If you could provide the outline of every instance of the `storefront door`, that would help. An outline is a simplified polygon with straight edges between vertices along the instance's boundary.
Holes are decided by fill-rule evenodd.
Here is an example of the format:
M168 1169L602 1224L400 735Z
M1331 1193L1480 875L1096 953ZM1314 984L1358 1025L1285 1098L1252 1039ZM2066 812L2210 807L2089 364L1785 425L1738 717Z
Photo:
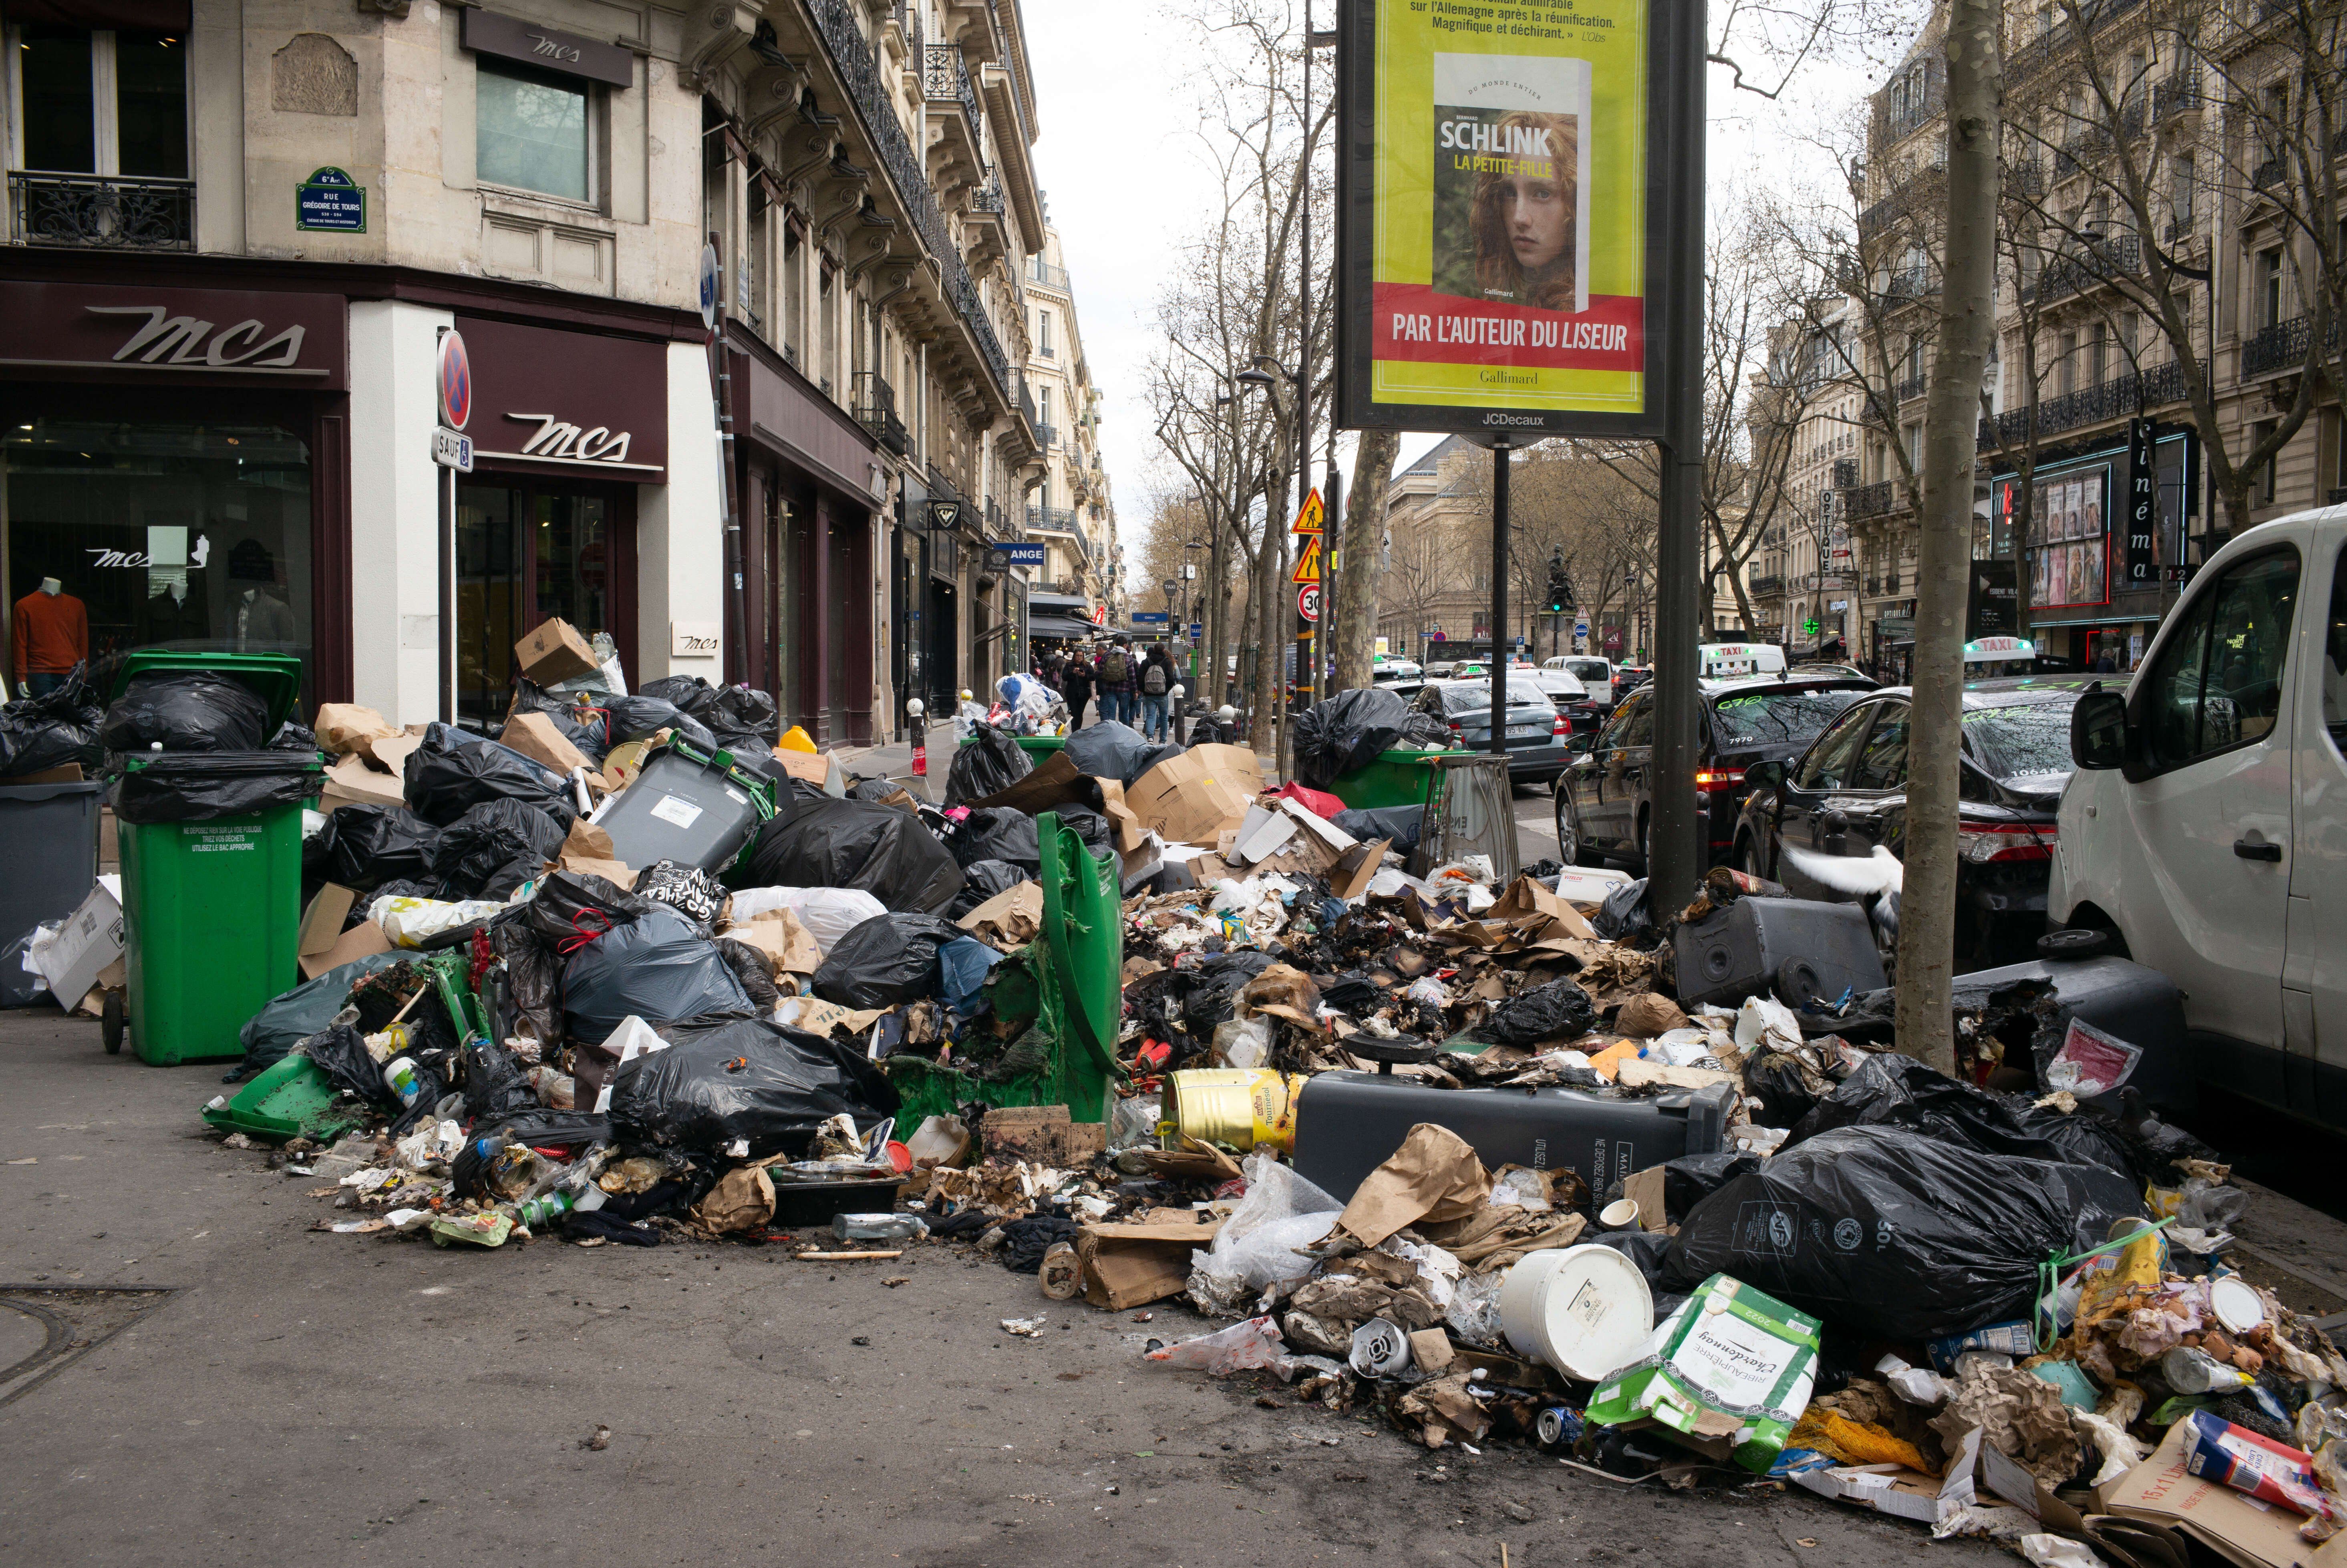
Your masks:
M631 520L630 495L622 489L479 474L458 485L456 528L458 710L465 725L493 732L501 726L515 691L514 644L546 619L562 619L590 639L608 635L624 656L631 651L621 623L628 595L618 579L620 565L632 559L632 540L622 537Z

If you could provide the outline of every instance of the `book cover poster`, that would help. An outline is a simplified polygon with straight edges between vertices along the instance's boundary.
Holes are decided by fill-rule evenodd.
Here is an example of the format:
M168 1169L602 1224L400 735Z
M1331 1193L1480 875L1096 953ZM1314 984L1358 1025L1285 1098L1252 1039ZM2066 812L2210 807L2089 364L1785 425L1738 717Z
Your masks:
M1432 226L1432 287L1439 294L1577 314L1588 309L1588 179L1591 66L1585 59L1526 56L1437 54L1433 61L1435 141Z

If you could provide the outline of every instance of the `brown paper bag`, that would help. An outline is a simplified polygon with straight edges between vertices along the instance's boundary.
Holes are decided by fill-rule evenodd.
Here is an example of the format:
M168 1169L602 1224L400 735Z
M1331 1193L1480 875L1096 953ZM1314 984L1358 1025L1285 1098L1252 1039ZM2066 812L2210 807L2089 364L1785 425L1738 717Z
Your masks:
M1368 1247L1374 1247L1399 1232L1423 1220L1437 1223L1462 1218L1484 1205L1490 1198L1491 1179L1473 1149L1454 1132L1436 1123L1422 1122L1412 1127L1400 1147L1361 1183L1337 1221L1339 1227Z

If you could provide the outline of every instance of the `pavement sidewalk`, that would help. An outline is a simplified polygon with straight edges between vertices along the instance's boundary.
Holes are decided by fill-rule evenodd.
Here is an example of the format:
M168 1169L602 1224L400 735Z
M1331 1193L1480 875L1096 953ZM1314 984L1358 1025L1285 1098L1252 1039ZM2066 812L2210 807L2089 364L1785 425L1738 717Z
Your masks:
M886 745L834 748L833 753L843 769L868 777L884 775L906 783L917 795L923 794L922 781L913 776L913 747L909 737ZM958 719L932 720L926 726L928 776L941 781L951 762L958 741ZM933 800L937 792L927 792Z

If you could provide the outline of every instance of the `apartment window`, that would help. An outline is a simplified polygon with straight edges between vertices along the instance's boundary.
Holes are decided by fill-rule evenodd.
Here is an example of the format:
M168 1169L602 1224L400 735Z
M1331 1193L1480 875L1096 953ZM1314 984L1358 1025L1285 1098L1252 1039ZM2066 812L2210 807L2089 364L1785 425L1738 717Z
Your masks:
M1047 310L1039 312L1039 326L1038 334L1040 354L1046 356L1055 355L1053 339L1051 313Z
M2175 219L2179 229L2189 225L2193 220L2195 210L2197 175L2194 154L2187 153L2177 154L2172 162L2170 200Z
M186 179L190 174L184 40L175 32L87 29L27 25L14 29L21 122L16 128L15 167L30 170Z
M1040 423L1046 427L1053 425L1052 410L1052 387L1045 386L1040 389Z
M2104 323L2096 323L2093 327L2088 347L2088 362L2089 385L2101 386L2107 378L2107 330Z
M838 382L839 333L834 270L827 265L823 268L817 303L820 323L821 345L820 384L826 395L832 395Z
M2078 340L2075 332L2066 332L2060 334L2058 341L2059 354L2057 371L2057 385L2060 394L2065 395L2077 391L2076 364Z
M589 113L590 88L583 83L484 59L479 62L477 87L477 173L481 181L581 203L594 201L595 171Z
M2130 310L2121 313L2118 332L2120 352L2130 371L2137 368L2138 345L2140 339L2140 317L2137 312Z
M2279 325L2282 320L2282 251L2277 247L2263 251L2259 258L2256 304L2258 318L2254 325L2260 330Z

